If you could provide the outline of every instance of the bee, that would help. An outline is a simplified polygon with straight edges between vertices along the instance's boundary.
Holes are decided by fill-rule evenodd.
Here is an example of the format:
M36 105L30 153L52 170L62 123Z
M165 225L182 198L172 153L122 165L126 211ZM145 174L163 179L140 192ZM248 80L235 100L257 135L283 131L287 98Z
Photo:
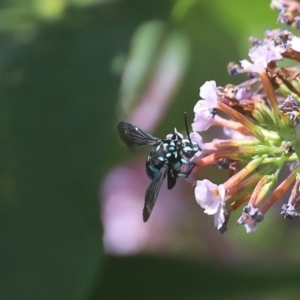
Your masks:
M126 122L121 122L117 124L117 130L120 138L127 146L130 150L135 151L146 149L151 149L146 159L146 173L151 180L150 184L146 190L145 197L145 201L143 211L143 221L147 222L155 205L161 186L165 178L167 177L167 186L170 191L174 187L178 178L187 178L194 168L195 164L191 163L190 160L199 150L201 150L198 144L190 139L186 117L185 118L185 122L187 134L187 137L183 137L174 129L174 133L170 139L161 139L153 136L136 126ZM180 169L182 165L186 166L184 172Z

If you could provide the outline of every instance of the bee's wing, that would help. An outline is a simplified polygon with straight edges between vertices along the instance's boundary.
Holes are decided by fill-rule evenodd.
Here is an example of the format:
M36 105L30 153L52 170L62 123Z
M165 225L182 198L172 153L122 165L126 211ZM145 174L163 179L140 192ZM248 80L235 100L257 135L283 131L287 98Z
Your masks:
M126 122L121 122L117 124L117 130L120 137L123 142L127 145L130 150L134 151L141 150L145 148L150 148L159 144L163 141L145 132L139 128L138 127Z
M143 221L146 222L149 218L150 216L157 199L162 183L166 176L167 175L168 167L167 163L165 163L163 167L162 167L148 187L146 191L145 198L145 202L143 212Z

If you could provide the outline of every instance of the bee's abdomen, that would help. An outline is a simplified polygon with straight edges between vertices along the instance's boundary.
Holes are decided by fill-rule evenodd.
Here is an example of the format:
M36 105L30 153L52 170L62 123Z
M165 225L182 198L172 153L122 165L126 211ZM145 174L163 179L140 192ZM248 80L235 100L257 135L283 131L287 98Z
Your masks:
M155 176L166 163L167 163L169 168L174 169L179 169L182 164L181 159L180 151L176 148L178 148L177 143L171 140L167 140L158 145L158 146L151 151L147 158L146 163L146 170L147 174L150 179L154 179Z

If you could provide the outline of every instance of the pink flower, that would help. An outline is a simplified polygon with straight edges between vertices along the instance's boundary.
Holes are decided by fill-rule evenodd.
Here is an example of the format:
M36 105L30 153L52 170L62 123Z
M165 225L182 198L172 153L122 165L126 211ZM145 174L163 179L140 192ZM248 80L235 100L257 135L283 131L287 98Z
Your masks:
M176 185L172 191L167 189L167 182L163 182L158 199L150 219L145 225L142 218L142 212L144 204L145 191L150 182L145 171L145 164L144 160L136 159L128 165L119 166L112 170L106 177L101 187L102 220L104 228L104 234L103 239L105 250L109 253L120 255L131 255L143 251L161 251L167 247L170 242L178 239L178 232L182 225L180 220L184 219L186 208L186 203L182 200L186 195L186 183L178 179Z
M227 212L225 208L225 189L223 185L217 185L206 179L197 181L197 185L195 189L195 197L198 204L204 209L204 213L210 215L214 215L214 226L221 229L225 221L225 215L227 215Z

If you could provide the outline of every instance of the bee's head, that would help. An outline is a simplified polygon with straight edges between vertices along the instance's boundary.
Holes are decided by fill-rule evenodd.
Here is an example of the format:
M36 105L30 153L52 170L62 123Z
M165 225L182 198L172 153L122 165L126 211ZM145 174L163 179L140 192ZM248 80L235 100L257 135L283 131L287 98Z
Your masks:
M194 141L193 141L187 137L186 137L181 140L182 150L183 155L187 157L188 158L192 158L200 149L199 144Z

